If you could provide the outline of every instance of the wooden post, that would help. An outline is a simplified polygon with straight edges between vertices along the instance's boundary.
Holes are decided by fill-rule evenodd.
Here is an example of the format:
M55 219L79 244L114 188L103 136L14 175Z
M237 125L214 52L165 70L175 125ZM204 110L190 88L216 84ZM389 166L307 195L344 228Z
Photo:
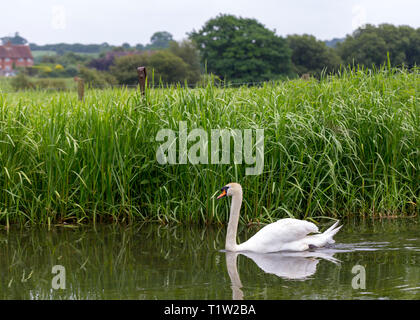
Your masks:
M146 72L146 67L142 66L144 67L138 67L137 69L138 77L141 93L143 96L145 93L145 86L147 73Z
M78 97L80 101L83 101L84 99L84 81L83 79L79 79L78 84Z
M79 101L83 101L84 99L84 81L83 79L76 76L75 78L74 76L74 81L77 82L78 86L78 97Z
M306 73L302 75L301 78L301 79L306 80L310 80L310 74L308 73Z

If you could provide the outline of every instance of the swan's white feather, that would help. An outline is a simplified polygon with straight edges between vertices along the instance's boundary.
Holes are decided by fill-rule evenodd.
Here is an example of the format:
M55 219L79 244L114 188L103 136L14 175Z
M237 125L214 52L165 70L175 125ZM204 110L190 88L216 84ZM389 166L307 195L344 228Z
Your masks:
M316 225L307 221L289 218L279 220L264 227L260 230L252 237L247 241L237 246L239 251L270 252L274 252L287 250L294 251L303 251L308 249L309 245L305 240L310 233L318 233L319 231Z
M315 224L307 221L289 218L279 220L264 227L247 241L241 244L236 244L236 240L237 228L242 200L242 187L237 183L230 183L223 188L224 192L221 196L227 195L232 197L231 211L226 238L226 250L233 251L247 251L263 253L267 253L283 251L304 251L314 247L322 247L328 244L334 243L333 236L340 230L341 226L337 227L338 221L329 228L324 233L319 233L318 228Z

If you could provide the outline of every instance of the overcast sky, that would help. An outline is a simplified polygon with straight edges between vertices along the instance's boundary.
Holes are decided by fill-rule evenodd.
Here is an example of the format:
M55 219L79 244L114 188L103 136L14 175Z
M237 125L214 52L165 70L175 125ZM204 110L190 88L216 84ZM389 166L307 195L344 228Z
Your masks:
M291 34L311 34L322 40L343 37L351 32L360 25L366 23L378 24L383 23L391 23L397 25L409 25L416 28L420 28L420 0L414 0L213 0L209 1L193 0L36 0L18 0L8 1L2 0L0 8L0 37L13 34L17 31L30 42L40 44L64 42L69 43L98 43L107 42L116 46L128 41L132 46L138 43L147 44L155 31L169 31L177 41L187 37L186 33L201 28L205 22L221 13L226 13L249 18L254 18L279 35L284 36Z

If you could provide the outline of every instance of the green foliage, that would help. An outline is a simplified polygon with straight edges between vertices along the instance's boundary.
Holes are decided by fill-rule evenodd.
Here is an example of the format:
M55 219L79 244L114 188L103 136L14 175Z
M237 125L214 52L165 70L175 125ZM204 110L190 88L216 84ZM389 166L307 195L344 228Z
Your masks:
M18 32L15 32L15 35L12 37L8 36L0 38L0 39L3 44L5 44L8 42L15 45L22 45L27 44L28 41L24 38L20 36Z
M179 57L168 51L158 51L150 56L149 61L149 71L152 71L154 74L154 80L156 85L158 82L169 83L174 83L186 81L188 76L188 65ZM153 81L151 77L148 81Z
M35 86L29 79L27 75L26 76L24 72L20 72L16 75L18 76L13 77L10 84L14 90L25 90L34 88Z
M114 76L120 84L133 85L138 84L137 68L141 66L147 66L149 61L149 57L145 54L140 55L130 55L116 58L113 65L111 65L110 70L110 74Z
M82 66L91 60L90 56L78 54L71 52L69 52L62 55L55 54L53 55L48 54L44 55L40 58L37 59L40 61L33 66L27 68L28 72L31 76L35 76L43 78L52 78L75 77L78 73L78 66Z
M195 46L191 41L185 40L181 42L171 41L169 47L169 51L175 55L181 58L187 65L187 74L185 80L189 83L195 84L199 81L201 76L200 67L200 61L199 52Z
M344 38L332 38L334 39L324 41L327 46L332 48L336 48L337 44L342 42L346 39Z
M67 89L67 85L65 80L61 79L53 78L43 78L39 79L35 78L30 78L23 69L18 75L12 78L11 83L12 88L16 91L34 89L50 89L58 91Z
M338 69L340 65L340 58L337 54L334 49L327 47L324 41L316 40L315 36L307 35L291 35L287 37L288 46L292 49L292 59L294 72L295 72L300 76L306 73L319 77L322 71L324 70L328 73Z
M197 79L192 67L187 64L183 59L169 51L165 50L161 50L149 54L131 55L120 57L115 59L114 64L110 68L110 73L117 79L120 84L134 85L138 83L137 67L142 66L147 66L148 78L149 83L156 85L160 82L167 84L187 81ZM180 47L178 52L182 53L184 48Z
M245 192L242 216L243 222L270 221L290 215L299 218L390 215L394 216L415 215L419 213L419 127L418 72L382 69L377 71L342 70L339 75L315 81L292 80L255 87L219 89L211 85L201 89L174 88L147 90L144 97L136 90L125 89L86 90L84 102L78 101L76 92L46 92L0 93L0 153L2 161L0 172L0 223L21 222L45 223L59 221L75 222L104 220L123 221L141 220L166 222L175 221L185 223L200 222L215 223L227 221L229 207L215 199L214 195L221 185L233 181L241 183ZM155 140L158 131L167 128L178 132L178 121L186 121L189 131L194 128L213 129L264 129L264 166L262 174L257 176L245 176L246 164L214 164L160 165L156 159L156 151L161 143ZM235 154L232 147L229 159Z
M58 91L67 89L66 81L62 79L55 79L57 78L53 79L40 79L35 82L34 85L37 89L50 89Z
M31 50L36 51L40 50L45 51L54 51L59 54L63 54L67 52L80 53L99 53L105 51L111 50L112 46L105 42L101 44L83 44L77 43L73 44L61 43L54 44L38 45L34 43L30 43Z
M410 67L420 63L420 28L416 30L408 26L394 26L390 24L382 24L377 27L369 24L364 27L359 28L351 35L347 36L345 41L337 45L338 52L346 64L356 64L363 65L367 67L376 66L387 63L387 52L389 53L390 61L393 66L400 66L404 64Z
M249 82L278 79L280 75L289 75L291 72L291 52L285 40L266 28L260 23L254 19L238 18L232 15L220 15L215 18L211 19L205 23L201 30L192 32L189 36L197 45L201 53L202 63L206 66L207 71L215 74L225 80L232 80L244 82Z
M102 72L94 69L90 69L85 67L81 67L79 72L79 76L83 79L85 84L91 87L105 87L111 85L116 85L118 82L116 78L112 75L106 72Z
M148 49L163 49L168 47L170 42L174 40L173 39L172 34L166 31L163 31L159 32L155 32L152 36L150 40L150 45L147 46Z

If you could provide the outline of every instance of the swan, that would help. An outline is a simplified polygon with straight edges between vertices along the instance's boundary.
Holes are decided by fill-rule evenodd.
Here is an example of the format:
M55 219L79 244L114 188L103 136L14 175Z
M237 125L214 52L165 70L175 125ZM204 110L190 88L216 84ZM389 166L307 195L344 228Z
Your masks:
M339 220L324 232L320 233L317 226L313 223L307 221L291 218L281 219L265 226L246 242L239 244L236 241L240 210L242 202L242 188L240 184L236 183L230 183L221 188L222 193L216 199L220 199L227 196L231 196L232 200L226 238L225 247L226 251L231 251L233 252L246 251L265 253L284 251L305 251L317 247L322 247L328 244L334 243L333 236L339 231L342 226L337 227Z

